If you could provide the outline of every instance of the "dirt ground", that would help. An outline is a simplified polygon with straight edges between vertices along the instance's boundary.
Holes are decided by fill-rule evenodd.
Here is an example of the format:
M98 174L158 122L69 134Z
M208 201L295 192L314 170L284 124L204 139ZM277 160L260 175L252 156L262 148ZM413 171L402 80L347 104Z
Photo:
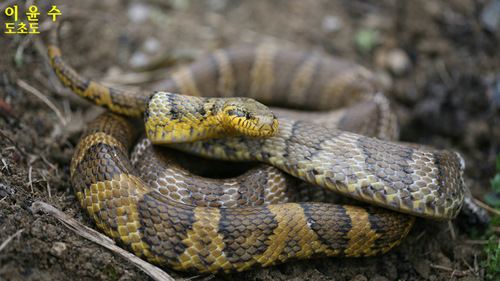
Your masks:
M500 32L488 31L480 20L482 9L490 1L480 0L435 1L431 0L409 1L382 0L376 1L307 0L275 1L236 1L222 0L200 1L176 0L164 1L154 0L144 1L90 0L57 2L68 22L62 29L62 47L68 61L84 75L114 83L148 87L161 75L166 76L173 57L181 64L212 50L236 44L268 41L337 55L359 62L375 72L384 83L399 118L402 140L458 150L464 157L467 165L466 180L475 197L482 198L494 173L494 160L499 151L500 130L498 109L500 105ZM0 244L13 237L0 251L0 280L148 280L147 276L120 257L74 234L53 218L30 212L31 203L37 200L47 202L89 226L94 225L78 206L69 183L69 164L73 150L84 127L100 110L63 89L49 69L41 40L45 36L9 36L0 34L0 210ZM419 220L407 239L397 248L383 256L364 259L346 259L334 258L302 261L230 275L194 276L196 280L482 280L484 276L482 245L474 242L478 236L474 226L460 218L450 223ZM168 271L174 278L190 278L194 275ZM40 1L39 6L46 10L49 1ZM41 98L34 95L30 87L41 94ZM27 1L18 1L21 6Z

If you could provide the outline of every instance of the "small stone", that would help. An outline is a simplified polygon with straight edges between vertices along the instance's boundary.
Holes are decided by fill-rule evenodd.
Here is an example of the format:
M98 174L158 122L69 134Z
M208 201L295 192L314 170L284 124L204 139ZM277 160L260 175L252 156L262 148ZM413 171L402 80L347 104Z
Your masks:
M155 53L159 50L161 45L159 41L156 38L150 37L146 39L143 45L144 46L144 50L149 53Z
M389 279L383 276L379 275L375 275L371 280L372 281L389 281Z
M368 281L368 278L363 275L359 274L355 276L350 280L353 281Z
M0 183L0 199L3 198L8 197L16 193L16 190L1 182Z
M500 0L493 0L484 6L480 16L480 21L483 26L489 31L498 34L496 35L500 35Z
M62 242L55 242L50 250L50 253L55 256L57 257L61 257L63 255L67 248L66 244Z
M180 11L184 11L188 9L190 5L190 1L188 0L171 0L170 3L171 4L173 9Z
M228 2L227 0L209 0L208 3L209 8L214 11L220 11L227 7Z
M405 52L403 50L399 49L393 49L389 51L388 51L385 57L385 64L388 70L389 70L394 74L399 76L405 73L409 70L411 66L411 62L409 58Z
M392 78L388 72L384 70L380 70L382 71L376 71L375 74L375 78L377 82L381 85L383 89L391 89L394 83Z
M138 51L134 53L129 60L129 65L134 68L138 68L143 67L146 65L150 62L150 57L143 52L139 51Z
M128 9L128 16L131 21L135 23L141 23L145 21L149 18L151 11L150 6L149 6L142 3L133 2Z
M324 17L322 21L322 29L326 32L334 32L339 31L342 27L342 22L339 18L339 17L331 15L328 15Z
M487 94L491 102L496 109L499 109L500 107L500 76L496 76L494 80L487 84L490 84L487 91Z

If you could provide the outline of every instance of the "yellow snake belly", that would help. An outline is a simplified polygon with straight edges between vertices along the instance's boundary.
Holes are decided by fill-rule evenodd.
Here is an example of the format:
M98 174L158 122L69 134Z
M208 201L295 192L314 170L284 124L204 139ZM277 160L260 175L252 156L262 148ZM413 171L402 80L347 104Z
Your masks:
M225 207L197 206L173 200L142 180L132 166L128 154L132 140L132 126L117 115L106 114L93 122L78 145L71 166L72 183L81 204L105 233L149 261L176 269L206 272L245 270L255 265L267 266L295 258L307 258L315 256L368 256L385 252L397 245L408 232L413 222L414 217L379 208L347 206L319 203L292 203L239 207ZM176 148L200 155L229 160L255 160L271 164L292 175L308 182L365 202L413 215L439 219L452 219L460 209L464 194L461 159L456 153L392 143L338 130L324 124L282 118L278 134L269 138L233 137L171 145ZM315 54L283 50L264 45L254 48L240 48L218 51L207 58L176 72L162 84L162 89L192 96L248 96L271 105L323 110L346 106L356 106L355 102L376 100L377 87L368 71L345 61ZM132 116L141 116L153 94L121 91L81 77L63 61L57 45L53 44L48 47L52 65L61 81L78 94L117 113ZM373 134L388 140L395 134L393 114L385 107L377 107L376 116L384 130Z

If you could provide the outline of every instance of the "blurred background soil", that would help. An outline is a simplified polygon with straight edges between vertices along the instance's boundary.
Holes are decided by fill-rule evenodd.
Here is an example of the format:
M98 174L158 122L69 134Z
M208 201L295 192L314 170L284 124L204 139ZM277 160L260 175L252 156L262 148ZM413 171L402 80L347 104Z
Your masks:
M474 0L439 1L428 0L410 1L383 0L375 1L308 0L252 1L210 0L206 1L170 0L129 1L107 0L82 1L39 1L38 6L45 12L53 2L57 4L68 21L61 30L61 43L66 59L84 75L114 84L148 87L156 80L167 76L171 65L186 63L214 49L245 43L269 42L332 54L353 60L373 70L384 84L399 118L402 140L453 149L462 153L467 164L466 181L476 198L481 199L488 190L495 171L495 156L499 153L500 61L500 34L498 1ZM46 36L10 36L0 34L0 55L0 244L11 238L0 250L0 280L148 280L147 276L123 259L69 231L52 217L32 213L29 207L33 201L40 200L51 204L90 227L94 225L78 206L69 183L69 164L73 150L86 123L101 111L62 88L50 70L41 39ZM383 256L364 259L331 258L297 262L230 275L193 276L198 280L484 280L484 242L475 227L459 218L451 223L419 220L409 236L398 248ZM168 271L174 278L190 278L194 275ZM12 4L24 5L26 1L2 1L1 6Z

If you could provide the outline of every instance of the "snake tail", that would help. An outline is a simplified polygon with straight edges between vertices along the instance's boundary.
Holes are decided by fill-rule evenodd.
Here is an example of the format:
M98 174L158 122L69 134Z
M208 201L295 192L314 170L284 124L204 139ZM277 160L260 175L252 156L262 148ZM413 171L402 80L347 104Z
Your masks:
M70 89L78 95L96 104L107 108L113 112L124 115L134 117L142 117L144 111L147 103L152 93L145 92L124 90L108 86L93 80L83 77L76 71L62 58L61 51L58 44L57 32L57 28L53 28L49 35L48 54L52 68L62 84Z

